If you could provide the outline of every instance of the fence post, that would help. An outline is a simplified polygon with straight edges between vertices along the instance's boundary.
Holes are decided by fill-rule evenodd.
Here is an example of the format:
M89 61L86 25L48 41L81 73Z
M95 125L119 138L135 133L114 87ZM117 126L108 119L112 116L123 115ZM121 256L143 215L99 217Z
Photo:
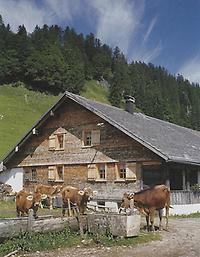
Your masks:
M27 231L30 232L32 230L33 224L35 220L34 216L33 215L33 210L31 209L29 209L28 218Z

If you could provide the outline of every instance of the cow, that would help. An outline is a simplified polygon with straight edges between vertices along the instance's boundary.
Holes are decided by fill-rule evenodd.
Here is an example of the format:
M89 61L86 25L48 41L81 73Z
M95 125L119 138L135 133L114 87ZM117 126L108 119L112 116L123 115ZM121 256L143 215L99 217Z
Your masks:
M134 203L134 207L138 209L140 212L146 216L147 227L148 231L150 230L149 221L150 220L151 225L151 229L154 230L154 216L155 210L158 210L160 222L159 224L159 228L161 231L162 227L162 209L165 208L166 212L166 230L168 230L168 224L169 208L171 208L170 203L170 191L167 186L163 185L157 185L151 188L148 188L138 192L130 194L125 193L122 200L121 208L129 208L130 206L130 200L133 199Z
M90 187L86 188L85 188L82 190L79 189L75 187L69 186L67 186L62 189L62 197L63 205L62 214L64 217L65 213L65 208L69 206L69 202L71 204L77 205L79 213L82 214L84 214L86 210L87 204L87 202L89 202L97 192L92 190Z
M33 215L36 219L37 217L37 212L39 205L41 201L41 200L46 198L46 195L43 195L39 193L31 193L24 191L26 190L20 190L16 195L16 207L17 217L24 216L25 212L28 216L28 213L29 209L32 209L34 213Z
M35 190L34 191L35 193L39 193L42 194L47 195L47 196L50 200L50 207L49 205L50 210L53 209L52 199L58 194L59 194L62 188L62 186L55 186L47 185L39 184L35 186ZM42 209L43 207L42 202L40 205Z

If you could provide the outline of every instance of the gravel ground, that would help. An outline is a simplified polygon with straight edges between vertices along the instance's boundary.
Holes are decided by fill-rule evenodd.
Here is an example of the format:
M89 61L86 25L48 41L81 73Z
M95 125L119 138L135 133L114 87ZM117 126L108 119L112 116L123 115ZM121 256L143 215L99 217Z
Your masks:
M126 256L133 257L191 257L200 257L200 218L179 218L175 219L169 219L169 231L161 231L162 241L152 241L152 242L132 247L133 246L105 247L102 246L93 248L85 248L79 247L67 249L59 249L55 251L43 252L39 252L32 254L22 255L28 257L79 257L122 257ZM153 233L159 233L158 231Z

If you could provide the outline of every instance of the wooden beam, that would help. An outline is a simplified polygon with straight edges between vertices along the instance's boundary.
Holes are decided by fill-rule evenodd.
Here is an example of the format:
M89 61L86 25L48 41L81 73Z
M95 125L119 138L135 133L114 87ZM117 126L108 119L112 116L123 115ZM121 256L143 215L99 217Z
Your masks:
M182 186L183 190L186 190L186 174L185 167L182 171Z

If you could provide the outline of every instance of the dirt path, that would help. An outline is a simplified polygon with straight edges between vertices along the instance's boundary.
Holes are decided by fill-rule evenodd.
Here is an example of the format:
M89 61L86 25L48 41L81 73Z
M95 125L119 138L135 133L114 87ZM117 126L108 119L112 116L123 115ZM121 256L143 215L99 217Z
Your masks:
M33 257L42 257L46 256L51 257L111 257L127 257L125 256L134 257L196 257L200 257L200 218L185 218L183 219L170 219L169 226L169 232L165 231L161 232L162 237L162 241L155 241L145 244L132 247L133 246L107 247L83 248L79 247L68 249L62 249L51 252L45 252L30 254L24 256Z

